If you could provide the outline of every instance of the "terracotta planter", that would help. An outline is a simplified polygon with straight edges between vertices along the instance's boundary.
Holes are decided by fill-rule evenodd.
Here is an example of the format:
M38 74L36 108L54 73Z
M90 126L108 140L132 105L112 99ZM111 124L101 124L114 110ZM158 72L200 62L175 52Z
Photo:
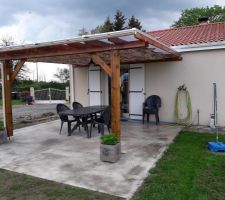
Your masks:
M8 141L7 138L7 133L6 129L2 130L0 132L0 144L6 143Z
M120 159L121 155L121 143L119 143L115 145L109 145L101 144L100 147L100 160L106 162L114 163L118 161Z

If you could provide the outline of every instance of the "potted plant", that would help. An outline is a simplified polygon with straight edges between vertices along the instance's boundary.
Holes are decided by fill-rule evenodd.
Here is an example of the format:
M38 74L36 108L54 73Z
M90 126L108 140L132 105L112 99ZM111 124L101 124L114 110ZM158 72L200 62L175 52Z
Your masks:
M118 161L120 159L121 155L121 144L115 133L111 133L106 135L101 136L100 141L101 139L100 150L100 159L101 161L114 163Z
M7 132L5 128L4 129L4 125L2 121L0 121L0 144L8 142L7 141Z

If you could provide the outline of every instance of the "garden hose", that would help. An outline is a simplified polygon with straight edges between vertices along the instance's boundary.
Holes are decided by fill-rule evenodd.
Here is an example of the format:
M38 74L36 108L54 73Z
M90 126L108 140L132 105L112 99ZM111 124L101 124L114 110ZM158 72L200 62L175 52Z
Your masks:
M190 95L185 85L183 85L179 87L176 94L175 103L175 117L177 124L183 125L187 125L186 126L190 124L192 116L192 111L191 100ZM181 95L184 95L184 97L183 99L185 100L187 112L186 116L183 118L181 118L180 108L181 104Z

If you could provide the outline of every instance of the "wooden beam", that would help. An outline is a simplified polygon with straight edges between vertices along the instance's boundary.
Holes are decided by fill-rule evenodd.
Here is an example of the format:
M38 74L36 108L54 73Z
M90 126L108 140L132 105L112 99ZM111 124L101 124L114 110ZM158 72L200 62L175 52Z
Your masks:
M135 37L140 40L144 41L150 44L163 50L171 54L176 57L181 57L181 54L173 50L165 45L162 44L154 40L139 33L135 34Z
M182 61L183 58L181 57L170 57L172 58L167 58L155 60L151 60L150 62L163 62L176 61Z
M169 58L162 58L151 60L152 59L144 60L140 60L130 61L122 62L121 60L121 64L133 64L144 63L159 62L167 62L178 61L182 61L182 57L176 58L173 57ZM75 68L84 67L89 67L89 65L76 65Z
M4 51L0 51L0 60L17 60L24 59L39 58L55 56L59 56L76 54L80 54L91 53L109 51L113 50L128 49L146 47L146 43L142 41L134 41L123 44L113 45L112 45L97 47L92 47L84 44L83 46L85 46L82 48L77 46L72 46L72 44L68 45L52 45L41 47L35 47L24 49L12 50Z
M23 66L26 61L26 59L22 59L24 60L20 60L16 65L13 72L12 73L12 78L11 78L13 83L13 81L14 81L17 75Z
M137 60L133 61L121 62L121 64L131 64L146 63L161 62L167 62L178 61L182 61L182 57L176 58L178 57L175 57L171 58L162 58L151 60L152 59L148 60Z
M86 44L91 46L96 47L107 46L110 44L103 41L95 40L97 41L87 41Z
M104 60L102 60L100 56L96 53L92 53L94 54L91 54L93 60L98 66L99 64L101 68L102 67L107 74L111 77L112 73L112 70L109 65L104 62Z
M111 83L111 106L112 128L112 132L116 134L119 140L121 136L120 117L120 51L118 50L112 50L111 53L111 66L112 70Z
M115 44L121 44L129 42L120 38L110 38L108 39L111 43L112 42Z
M13 136L13 125L12 108L12 100L11 100L12 84L11 79L12 75L11 64L10 62L12 61L6 60L8 61L3 61L3 74L4 88L3 86L4 92L4 99L3 97L4 104L3 102L4 108L5 120L5 124L7 131L8 137Z

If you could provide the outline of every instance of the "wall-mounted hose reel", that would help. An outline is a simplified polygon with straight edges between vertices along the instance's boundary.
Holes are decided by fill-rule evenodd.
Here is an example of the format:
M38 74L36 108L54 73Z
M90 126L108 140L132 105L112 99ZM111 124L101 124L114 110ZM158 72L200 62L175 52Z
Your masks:
M175 99L175 117L177 124L184 125L189 125L191 123L192 115L192 111L191 100L189 92L185 84L182 85L178 87ZM181 117L185 114L180 110L182 110L181 106L185 106L186 109L186 113L185 117Z

